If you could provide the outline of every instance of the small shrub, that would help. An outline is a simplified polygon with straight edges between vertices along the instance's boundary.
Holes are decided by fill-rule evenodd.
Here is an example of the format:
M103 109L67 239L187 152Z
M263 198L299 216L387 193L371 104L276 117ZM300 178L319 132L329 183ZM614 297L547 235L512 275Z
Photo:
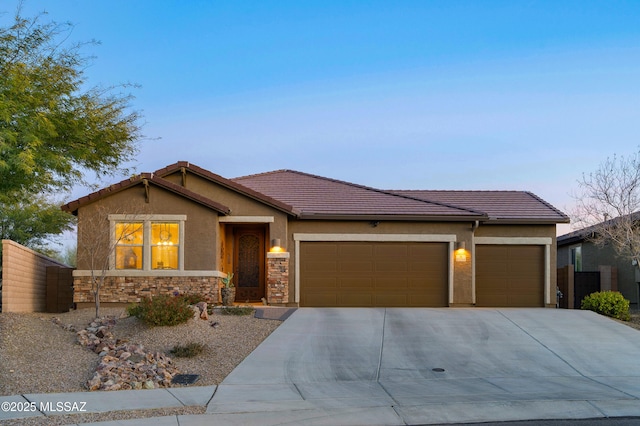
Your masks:
M140 318L142 314L142 309L139 303L131 303L127 308L127 313L131 316L135 317Z
M205 302L207 301L206 297L200 294L187 294L180 296L185 299L186 303L190 305L194 305L200 302Z
M185 345L177 345L173 347L170 351L170 353L177 357L184 357L191 358L196 356L203 352L205 345L196 342L192 342Z
M159 295L151 299L144 297L137 306L130 306L128 309L129 314L140 319L149 325L154 326L171 326L181 324L186 322L193 317L194 314L186 298L182 296Z
M219 310L220 314L225 315L245 316L253 314L254 310L254 308L250 306L236 306L232 307L224 307Z
M582 300L581 309L593 311L603 315L604 315L625 321L630 321L629 306L629 300L625 299L621 293L612 291L606 291L602 292L596 292L587 296Z

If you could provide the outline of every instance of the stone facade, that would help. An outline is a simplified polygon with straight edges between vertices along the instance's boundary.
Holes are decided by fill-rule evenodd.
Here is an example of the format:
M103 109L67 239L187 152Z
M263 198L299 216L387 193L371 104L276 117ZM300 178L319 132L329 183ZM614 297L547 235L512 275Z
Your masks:
M289 302L289 253L267 253L267 302L270 304L285 304Z
M177 292L181 294L200 294L205 296L212 302L219 302L219 278L210 276L183 276L155 276L137 277L107 276L100 292L100 303L133 303L138 302L144 297L150 297L162 294L173 294ZM74 302L81 304L94 302L91 290L91 276L74 276Z

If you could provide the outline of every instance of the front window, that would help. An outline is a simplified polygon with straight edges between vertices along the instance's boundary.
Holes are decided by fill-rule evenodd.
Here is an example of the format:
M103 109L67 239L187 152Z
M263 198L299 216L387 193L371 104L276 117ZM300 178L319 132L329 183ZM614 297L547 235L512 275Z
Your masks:
M115 231L116 246L115 250L116 260L116 269L142 269L143 265L143 246L144 240L143 223L139 222L120 222L116 224Z
M115 215L109 215L115 248L113 263L113 267L118 270L141 270L145 271L176 270L183 270L184 247L183 247L185 215Z
M155 222L151 222L151 263L152 269L178 269L179 239L179 223Z

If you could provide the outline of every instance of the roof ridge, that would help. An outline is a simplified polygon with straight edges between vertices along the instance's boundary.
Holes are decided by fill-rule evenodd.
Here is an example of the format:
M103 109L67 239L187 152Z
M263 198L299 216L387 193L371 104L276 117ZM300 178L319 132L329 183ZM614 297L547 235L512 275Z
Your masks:
M419 199L415 197L407 196L403 194L397 194L390 191L342 180L294 170L285 169L284 169L256 174L234 179L240 179L244 178L255 177L284 172L293 173L314 178L349 186L379 193L395 197L398 197L422 203L441 206L480 215L487 216L487 213L480 211L440 202L436 201Z

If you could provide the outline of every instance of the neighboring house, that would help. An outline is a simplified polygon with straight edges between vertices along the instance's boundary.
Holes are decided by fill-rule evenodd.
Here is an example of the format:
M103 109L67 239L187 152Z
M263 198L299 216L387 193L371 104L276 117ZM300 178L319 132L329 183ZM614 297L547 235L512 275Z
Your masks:
M513 191L387 191L294 171L283 170L231 179L225 178L187 162L179 162L155 172L142 174L66 204L63 209L78 216L78 269L75 273L75 301L81 305L91 303L89 262L82 249L101 228L108 227L113 238L125 229L134 230L112 251L107 281L101 294L101 303L130 303L142 296L179 291L205 293L218 300L220 278L233 271L237 291L236 302L264 302L281 305L308 306L394 307L399 306L432 307L463 306L556 306L556 223L568 223L568 216L529 192Z
M592 226L557 237L557 267L562 268L572 264L574 272L601 272L601 290L614 289L619 291L634 305L638 307L640 274L638 268L629 260L620 257L612 246L608 244L603 247L599 247L589 239L597 226Z

